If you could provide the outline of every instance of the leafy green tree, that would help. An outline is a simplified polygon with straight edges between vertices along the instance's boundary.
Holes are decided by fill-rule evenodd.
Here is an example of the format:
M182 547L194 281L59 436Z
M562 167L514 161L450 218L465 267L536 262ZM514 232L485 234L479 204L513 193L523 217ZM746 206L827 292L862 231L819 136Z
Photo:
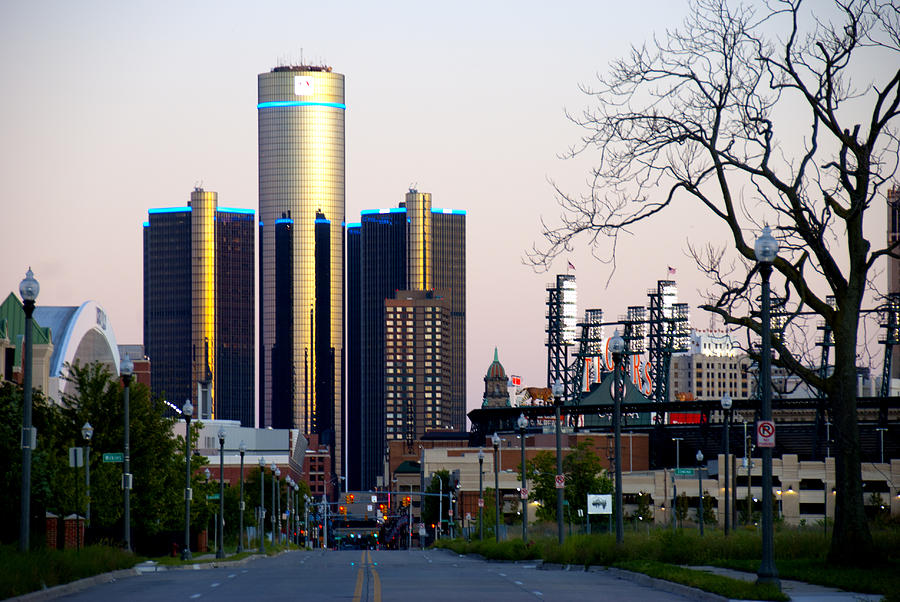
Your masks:
M569 503L570 512L575 516L578 509L587 510L587 494L612 493L613 485L601 462L591 439L585 439L577 443L563 458L563 470L566 477L565 498ZM541 451L531 460L526 463L526 477L532 483L528 498L539 503L537 514L539 520L556 521L556 504L557 496L555 483L556 467L556 455L548 451Z
M640 520L647 521L652 521L654 517L651 505L651 496L647 493L641 492L637 499L637 508L633 514L634 517Z
M430 525L438 523L438 514L440 509L442 521L449 521L449 504L447 495L450 476L449 470L439 470L434 473L430 482L426 488L426 493L435 494L426 497L422 515L424 524ZM442 489L444 494L443 503L440 503L438 495Z
M678 495L676 502L676 519L680 525L687 517L690 505L686 493L683 492Z

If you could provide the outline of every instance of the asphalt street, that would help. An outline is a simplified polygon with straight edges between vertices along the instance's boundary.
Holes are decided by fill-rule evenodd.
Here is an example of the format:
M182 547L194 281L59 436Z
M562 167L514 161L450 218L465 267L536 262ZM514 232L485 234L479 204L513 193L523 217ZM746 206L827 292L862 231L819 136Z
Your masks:
M530 600L574 600L663 601L688 599L600 572L540 570L533 564L496 563L452 554L446 551L326 551L292 552L269 558L258 558L241 565L199 570L171 570L143 574L96 586L59 599L93 601L161 601L172 602L213 600L217 602L259 600L350 600L362 602L426 600L430 602L469 600L513 601Z

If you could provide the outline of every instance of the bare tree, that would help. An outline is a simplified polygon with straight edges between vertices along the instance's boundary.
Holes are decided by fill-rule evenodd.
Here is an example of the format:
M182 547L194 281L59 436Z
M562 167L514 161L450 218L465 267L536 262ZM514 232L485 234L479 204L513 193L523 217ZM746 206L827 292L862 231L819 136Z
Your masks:
M784 301L789 317L811 312L832 327L836 366L826 377L803 358L804 341L794 345L789 337L773 337L774 361L826 393L835 433L837 496L830 560L837 562L859 562L872 544L863 509L855 366L862 305L868 281L884 256L899 257L894 248L865 238L863 225L870 208L882 211L885 189L897 170L900 85L900 8L886 0L839 0L803 5L801 0L771 0L751 5L719 0L694 0L683 26L630 51L627 57L616 61L595 87L583 90L597 101L584 114L569 117L586 132L571 154L599 151L588 194L572 196L555 187L562 212L560 225L543 225L546 244L533 247L526 261L542 268L585 236L595 254L610 251L604 259L614 262L616 238L639 222L665 213L677 198L694 201L696 207L721 220L728 243L720 248L695 240L690 252L715 285L704 309L720 316L730 328L744 328L758 339L762 328L754 311L757 278L753 242L764 222L771 225L782 249L774 264L773 287ZM850 76L862 72L877 74L861 85Z

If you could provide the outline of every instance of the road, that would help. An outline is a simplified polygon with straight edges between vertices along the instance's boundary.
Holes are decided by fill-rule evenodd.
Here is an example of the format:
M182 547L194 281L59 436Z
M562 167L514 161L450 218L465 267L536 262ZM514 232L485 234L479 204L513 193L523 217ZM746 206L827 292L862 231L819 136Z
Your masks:
M581 600L652 601L685 600L685 598L616 578L600 572L538 570L534 564L493 563L440 551L318 551L292 552L269 558L259 558L242 565L204 570L172 570L136 576L97 586L60 599L75 601L159 601L172 602L213 600L217 602L259 600L348 600L363 602L426 600L430 602L469 600L513 601L532 600Z

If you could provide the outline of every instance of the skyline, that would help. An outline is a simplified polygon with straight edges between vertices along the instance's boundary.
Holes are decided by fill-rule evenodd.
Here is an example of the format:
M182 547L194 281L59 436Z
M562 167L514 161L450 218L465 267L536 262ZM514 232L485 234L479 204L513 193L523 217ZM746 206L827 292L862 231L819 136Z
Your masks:
M540 243L540 216L552 221L559 214L549 179L574 192L583 190L593 156L563 162L556 156L578 142L582 132L565 119L564 110L579 112L590 100L577 89L635 44L681 21L688 3L642 2L640 10L578 2L565 11L551 11L536 3L501 6L468 3L441 8L401 2L396 12L360 4L338 13L323 6L302 7L276 2L264 14L242 10L241 5L156 3L124 6L99 2L87 5L6 3L0 9L0 47L6 57L0 75L16 89L1 100L0 127L5 143L0 151L0 196L9 225L3 238L0 283L13 292L30 264L42 286L38 305L77 305L91 298L106 308L120 344L141 343L141 226L150 208L182 205L195 184L218 193L221 206L253 209L258 213L256 76L281 62L324 62L347 77L347 222L357 222L361 210L396 206L411 185L433 195L435 207L466 210L468 237L468 409L480 406L484 376L497 346L504 369L530 385L544 386L546 285L571 262L578 282L578 313L596 306L613 320L629 305L646 304L646 292L675 267L680 301L690 304L692 326L707 327L710 318L696 309L706 283L685 254L686 241L706 242L709 219L656 221L639 226L631 238L621 240L615 273L593 259L586 245L557 262L550 273L535 273L520 260L532 243ZM878 241L885 237L885 211L875 207L867 225Z

